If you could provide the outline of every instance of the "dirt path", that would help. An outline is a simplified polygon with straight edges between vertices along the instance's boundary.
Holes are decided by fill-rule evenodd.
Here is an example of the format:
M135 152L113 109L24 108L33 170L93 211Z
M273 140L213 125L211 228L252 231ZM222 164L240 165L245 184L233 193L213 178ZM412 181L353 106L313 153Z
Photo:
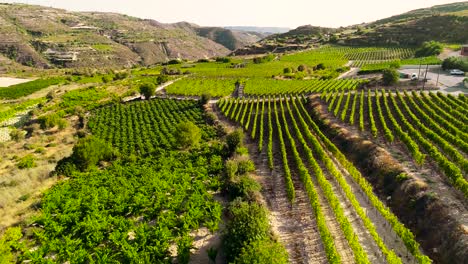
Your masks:
M263 188L263 194L271 211L270 220L272 227L276 232L288 251L291 263L327 263L327 259L323 247L320 234L317 228L315 217L306 194L297 181L294 183L296 191L296 201L294 205L291 205L287 197L284 178L280 170L277 168L272 171L268 168L266 154L260 154L256 153L256 146L249 143L249 149L256 164L258 177L256 180L262 184ZM275 164L281 163L279 159L275 159Z
M267 159L265 152L259 154L256 142L246 138L246 146L248 147L250 155L256 166L256 175L255 179L263 186L262 193L266 203L270 212L270 224L274 233L278 236L280 241L287 249L291 263L327 263L327 259L323 247L320 235L317 228L314 215L307 196L300 187L296 191L296 202L293 207L288 200L283 176L280 170L277 168L272 171L268 168ZM237 128L218 111L214 110L220 121L231 131ZM275 165L282 162L275 157ZM217 108L212 104L212 108ZM277 153L276 148L273 152Z
M357 67L351 67L349 71L343 73L336 79L342 79L348 77L356 76L358 72L361 69Z

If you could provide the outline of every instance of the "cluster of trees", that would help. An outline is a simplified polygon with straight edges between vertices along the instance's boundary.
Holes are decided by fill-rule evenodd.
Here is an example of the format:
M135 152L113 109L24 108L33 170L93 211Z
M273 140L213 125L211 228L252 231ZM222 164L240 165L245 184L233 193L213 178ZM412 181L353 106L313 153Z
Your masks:
M416 50L415 52L415 56L418 57L427 57L435 55L439 55L442 51L444 46L443 45L442 43L435 41L430 41L428 42L424 42L421 47Z

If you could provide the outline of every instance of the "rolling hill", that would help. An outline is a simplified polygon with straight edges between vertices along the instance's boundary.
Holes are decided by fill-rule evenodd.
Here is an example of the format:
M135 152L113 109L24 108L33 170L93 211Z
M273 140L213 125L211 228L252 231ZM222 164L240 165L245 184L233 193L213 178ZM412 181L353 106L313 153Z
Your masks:
M269 52L280 52L284 51L305 49L317 44L336 43L346 45L353 45L366 46L373 45L386 46L390 45L413 46L417 46L421 44L425 41L436 40L441 42L463 44L468 42L468 2L461 2L414 10L406 13L379 20L371 23L366 23L347 27L333 28L325 28L309 25L302 26L284 33L272 35L253 45L234 51L234 54L255 54Z
M232 50L257 41L264 35L213 27L203 27L185 22L170 24L165 24L154 20L142 19L114 13L86 12L70 12L65 10L45 7L20 4L0 4L0 54L12 61L26 65L40 68L61 67L130 67L137 64L148 65L173 59L195 59L227 55Z

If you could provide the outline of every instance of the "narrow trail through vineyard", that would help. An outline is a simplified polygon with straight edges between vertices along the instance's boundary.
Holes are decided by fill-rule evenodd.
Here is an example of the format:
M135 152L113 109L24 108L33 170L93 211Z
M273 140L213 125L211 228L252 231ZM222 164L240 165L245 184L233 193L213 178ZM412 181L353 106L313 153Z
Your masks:
M248 147L250 155L256 166L256 179L263 187L262 193L266 203L270 212L270 224L281 242L287 249L291 263L299 263L303 264L314 263L328 263L316 222L309 200L305 192L300 187L296 191L296 203L292 206L287 197L285 183L281 171L277 168L270 170L268 166L267 157L265 152L259 154L256 142L247 138L246 146ZM236 128L232 123L217 110L215 104L212 104L213 111L225 127L230 131ZM275 164L282 162L275 157Z

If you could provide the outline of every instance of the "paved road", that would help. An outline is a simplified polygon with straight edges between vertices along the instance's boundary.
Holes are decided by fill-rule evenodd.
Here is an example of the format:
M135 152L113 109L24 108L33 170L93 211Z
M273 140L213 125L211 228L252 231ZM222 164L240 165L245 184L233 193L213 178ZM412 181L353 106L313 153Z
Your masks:
M468 94L468 88L465 88L463 82L465 76L457 76L451 75L447 72L440 69L439 81L438 85L442 92L453 93L455 94L462 93ZM434 69L429 69L427 73L427 77L431 83L436 84L437 80L438 74L439 69L433 68ZM418 66L413 69L400 69L399 72L410 74L414 73L418 74ZM420 78L424 77L425 68L421 70L421 74Z

